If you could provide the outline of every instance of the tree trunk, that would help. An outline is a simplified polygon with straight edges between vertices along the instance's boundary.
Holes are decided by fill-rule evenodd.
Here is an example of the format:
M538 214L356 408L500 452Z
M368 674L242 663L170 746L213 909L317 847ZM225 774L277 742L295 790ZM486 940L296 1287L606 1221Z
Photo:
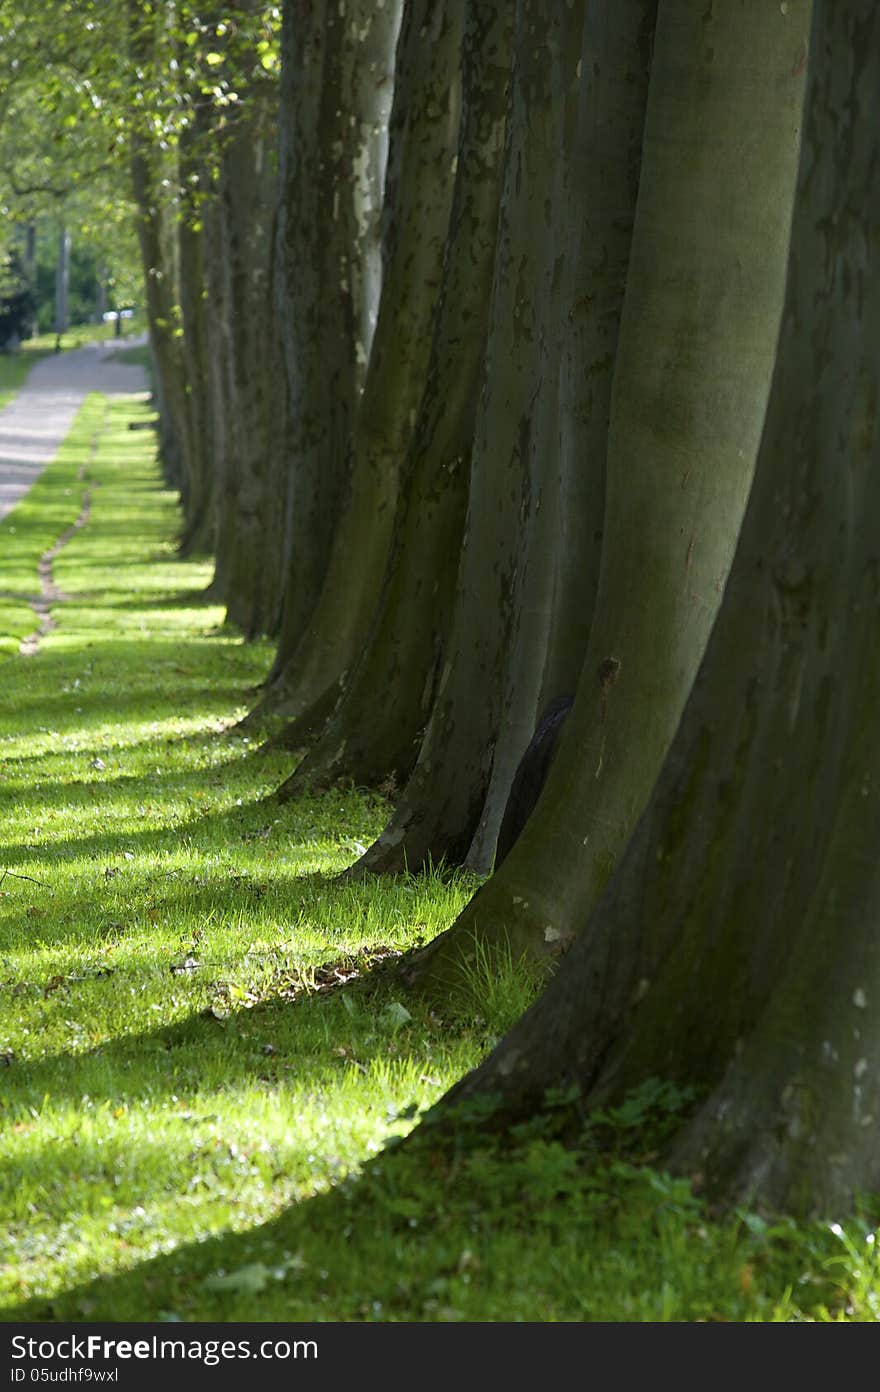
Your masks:
M158 400L161 414L160 447L166 482L179 490L186 518L190 492L189 464L191 451L183 361L180 343L175 334L177 318L173 270L168 262L159 203L159 181L150 169L154 156L136 133L133 137L132 170L133 193L138 211L136 219L145 279L147 323L158 388Z
M801 1212L838 1213L880 1187L880 1018L874 1006L880 987L878 928L880 817L880 669L875 638L880 609L874 515L880 516L877 416L880 376L876 347L880 333L880 16L872 0L817 0L810 51L808 100L783 325L755 481L727 590L700 673L651 803L607 892L548 990L486 1062L450 1096L498 1093L508 1122L539 1108L547 1088L578 1084L586 1107L616 1100L634 1085L656 1075L699 1090L702 1100L669 1146L671 1167L689 1174L717 1201Z
M228 619L249 637L274 629L280 605L281 533L274 533L274 555L266 527L266 501L271 497L277 512L282 489L277 406L285 400L284 382L272 370L281 365L273 350L274 322L269 277L277 168L272 154L276 135L276 90L268 80L250 85L242 95L221 158L218 197L225 230L225 269L228 289L228 350L230 354L231 392L227 405L231 439L225 470L218 493L217 567L223 570Z
M214 432L217 403L210 390L209 357L213 340L206 289L205 257L207 202L211 197L210 180L206 170L204 143L210 139L210 121L201 104L194 116L192 125L179 135L180 211L178 225L178 243L182 338L181 343L189 437L191 445L188 519L181 541L182 554L213 553L215 538L215 492L216 458Z
M335 530L328 568L318 604L300 642L288 653L280 652L274 708L292 719L336 694L365 643L378 600L387 561L401 473L425 385L440 288L443 254L450 214L459 111L458 70L464 0L410 0L405 7L397 53L385 201L384 276L376 326L363 393L354 423L349 497Z
M471 0L462 45L462 116L453 203L443 269L443 281L426 387L412 438L395 525L395 537L377 617L370 639L319 742L280 791L283 798L344 776L360 784L392 788L408 776L418 751L418 739L428 717L450 618L466 506L468 477L490 301L499 208L513 23L509 4Z
M509 942L515 955L555 956L596 903L647 801L702 656L730 564L760 438L780 320L805 79L799 61L808 35L809 5L791 3L784 14L757 1L703 11L681 0L667 0L658 14L636 221L611 404L604 539L596 610L574 705L535 813L497 875L483 886L445 938L426 954L421 970L445 972L475 940Z
M55 285L54 331L59 338L69 327L69 295L71 234L65 223L61 221L58 231Z
M548 29L539 0L520 0L513 103L486 364L486 382L473 460L467 525L453 627L437 698L414 772L383 835L349 873L413 869L431 859L464 860L486 802L494 746L501 726L505 675L517 632L517 606L524 598L523 552L530 535L547 542L543 508L553 518L560 495L557 402L559 347L570 312L582 312L567 296L582 268L565 266L579 248L581 217L590 216L608 256L597 252L580 285L606 319L590 338L590 362L596 369L596 415L590 422L587 462L570 457L572 465L601 480L607 424L601 381L615 337L614 304L622 298L629 228L617 178L598 188L594 170L574 159L574 112L591 83L599 35L584 29L580 5L555 10ZM626 98L609 83L607 113L624 179L632 177L632 143L639 138L642 113L638 101L639 41L647 7L640 3L627 8L617 44L631 34L630 88ZM548 590L552 588L553 562L539 563L536 544L528 588L528 635L520 628L516 667L537 654L537 680L529 691L532 704L537 701L550 617ZM595 564L581 537L582 578ZM554 181L564 147L562 186ZM562 206L563 187L573 200ZM598 531L598 516L587 536Z
M554 390L542 389L535 409L540 421L535 433L541 481L524 529L512 634L506 664L501 719L493 753L491 777L482 815L465 863L480 874L491 869L497 835L519 760L531 739L539 713L555 700L576 690L595 604L601 554L610 400L637 197L657 0L606 7L587 5L581 34L572 34L571 54L580 53L576 82L570 85L557 164L556 207L562 211L553 279L562 281L550 332L560 351Z
M277 672L301 637L319 596L348 482L352 423L372 340L378 272L377 226L384 175L388 117L393 89L393 60L402 0L389 0L379 8L369 0L354 0L345 6L326 0L307 6L287 0L283 9L278 218L275 239L275 293L286 378L287 403L275 408L289 420L287 488L277 503L285 514L287 562Z
M229 272L229 225L218 189L219 173L214 156L211 172L211 195L203 207L205 309L209 328L209 349L206 362L207 371L205 385L213 414L212 437L213 467L212 497L218 502L212 509L214 572L206 593L213 602L225 603L230 589L229 573L230 547L218 542L219 518L219 500L224 488L224 482L236 469L237 434L233 412L228 408L234 394L234 356L233 345L234 323L231 280Z
M132 123L130 142L130 162L133 198L137 212L135 218L144 274L147 320L157 387L157 399L160 415L160 454L167 485L179 489L185 517L189 498L189 466L191 447L181 345L176 335L178 314L173 260L169 256L169 240L163 222L160 166L163 156L148 133L148 127L136 118ZM127 0L129 51L134 66L149 71L154 63L154 12L140 0Z
M32 301L33 309L29 337L36 337L39 332L36 309L37 240L37 227L35 221L28 221L25 230L24 255L24 269L27 283L32 293Z

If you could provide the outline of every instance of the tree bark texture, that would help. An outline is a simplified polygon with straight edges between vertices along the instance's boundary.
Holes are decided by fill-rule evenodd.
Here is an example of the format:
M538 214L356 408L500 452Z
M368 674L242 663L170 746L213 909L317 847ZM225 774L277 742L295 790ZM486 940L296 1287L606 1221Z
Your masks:
M276 199L277 89L271 80L253 78L239 104L221 155L217 195L225 236L225 337L230 363L230 392L226 404L230 437L217 497L217 566L222 569L227 618L249 637L274 630L280 609L281 531L268 528L269 511L282 512L283 479L278 420L283 418L286 393L274 344L276 327L270 285L271 245Z
M379 275L378 230L401 0L389 0L379 8L372 0L354 0L342 7L334 0L308 4L287 0L283 7L278 217L274 245L274 289L286 381L288 433L284 448L289 462L285 492L279 503L285 515L285 569L282 622L275 673L280 673L303 634L323 586L333 537L348 489L352 424L371 344L375 314L374 296Z
M453 202L443 268L443 279L426 386L404 469L392 547L377 615L369 638L323 735L280 791L290 797L305 786L324 786L341 777L390 791L408 776L418 752L419 737L429 715L450 617L461 542L494 265L510 75L513 22L509 4L472 0L467 11L462 48L462 114Z
M559 352L554 391L543 389L536 404L536 470L540 469L523 536L513 628L506 664L502 710L487 797L466 864L481 874L491 869L497 835L519 759L531 739L539 712L576 688L594 610L601 554L610 400L636 205L657 0L608 6L585 5L581 34L572 33L561 59L560 85L569 78L554 193L559 228L551 281L544 293L545 304L558 286L549 333ZM579 51L573 83L565 71Z
M211 136L209 114L199 107L190 126L181 133L178 146L180 198L178 244L182 338L181 342L188 422L188 437L191 443L188 520L180 543L183 554L212 553L215 540L215 485L217 458L215 423L222 409L220 400L211 392L210 354L219 347L215 305L210 303L206 275L206 223L211 192L203 142Z
M397 52L384 211L382 292L364 388L353 425L350 481L346 504L337 522L321 595L300 642L286 652L280 649L274 705L291 720L337 694L365 642L378 601L387 561L401 475L426 382L454 184L453 172L460 112L459 67L464 0L410 0L404 9Z

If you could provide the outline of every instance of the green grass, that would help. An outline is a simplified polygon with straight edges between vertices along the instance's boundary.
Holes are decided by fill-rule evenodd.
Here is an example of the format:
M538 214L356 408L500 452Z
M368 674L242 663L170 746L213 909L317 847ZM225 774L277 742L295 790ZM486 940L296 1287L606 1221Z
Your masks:
M688 1188L645 1165L681 1099L660 1088L586 1131L580 1148L562 1149L540 1119L502 1153L482 1136L452 1146L446 1127L421 1127L414 1143L395 1144L527 1006L532 989L508 959L482 960L440 1013L403 996L389 980L372 993L357 990L358 974L436 933L452 920L476 883L464 875L435 874L347 886L333 878L383 826L382 799L349 788L279 806L268 797L289 770L286 756L265 753L235 728L272 658L268 643L244 644L203 597L211 567L175 556L176 502L160 487L151 432L126 429L149 411L141 397L113 404L88 399L62 452L0 528L0 590L20 596L3 611L8 655L0 659L0 876L0 1049L0 1319L365 1320L877 1320L880 1310L874 1231L867 1219L828 1225L771 1224L745 1213L714 1222ZM69 597L34 657L17 656L17 636L35 627L24 596L35 589L35 560L80 511L84 486L92 487L91 517L55 561L55 579Z

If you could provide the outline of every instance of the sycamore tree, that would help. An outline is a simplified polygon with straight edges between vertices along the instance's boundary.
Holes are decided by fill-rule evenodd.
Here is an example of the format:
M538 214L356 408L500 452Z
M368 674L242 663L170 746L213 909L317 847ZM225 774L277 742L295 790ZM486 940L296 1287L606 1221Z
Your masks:
M425 386L441 289L444 251L452 203L460 108L459 65L465 0L405 0L396 36L383 6L362 26L346 9L344 25L324 29L325 62L351 67L350 49L360 50L362 33L379 51L360 77L374 106L376 83L388 73L387 42L396 42L381 220L377 225L368 199L355 209L355 240L338 286L329 286L330 305L338 310L340 289L348 302L347 315L356 332L354 397L342 422L335 402L322 418L314 419L308 402L302 403L310 428L308 467L334 467L334 477L304 496L296 485L290 542L294 578L300 545L313 550L311 518L319 524L325 555L313 559L321 580L311 596L288 588L284 623L268 699L271 708L295 719L329 711L363 643L379 597L408 450ZM295 322L298 295L312 309L312 251L306 261L287 262L281 288L291 288L290 315ZM325 208L343 199L320 144L310 157ZM350 384L350 341L337 338L335 357L314 363L320 372L340 372L343 385ZM382 281L378 299L357 289L371 269L378 231ZM297 355L287 371L315 352L313 343L292 343L295 328L287 333ZM292 4L284 16L292 39L303 26ZM362 142L368 130L356 109L348 119ZM320 127L298 135L311 148L320 137ZM323 277L327 269L323 248L313 269ZM337 424L341 425L341 464L334 454ZM297 208L285 204L285 226L290 229ZM318 246L325 236L322 225L315 230ZM289 308L287 298L278 302L282 314ZM302 284L298 293L291 284L294 275ZM369 323L372 298L376 323Z
M650 7L583 8L580 57L573 62L571 9L548 16L525 0L518 4L495 256L454 611L426 684L427 734L390 830L363 862L368 869L417 863L434 852L464 857L485 809L519 653L547 654L528 674L532 703L572 680L576 703L545 793L521 842L422 970L434 974L450 944L484 933L519 950L554 954L575 939L545 993L481 1068L461 1083L436 1115L442 1125L456 1123L450 1104L481 1102L501 1127L533 1117L551 1092L568 1128L657 1075L693 1093L697 1103L662 1157L722 1201L826 1212L878 1187L878 1036L874 892L876 550L870 525L880 464L877 439L880 212L877 181L880 18L870 0L698 9L672 0ZM583 550L594 577L591 589L573 554L558 573L578 572L583 613L574 624L568 582L548 580L538 505L554 495L543 473L560 401L566 428L584 430L592 315L605 308L613 326L600 448L603 501ZM566 237L564 192L580 212L602 206L599 190L574 192L583 167L565 141L611 139L614 73L627 88L631 160L615 196L635 199L631 233L611 252L585 235ZM562 665L553 635L578 629L579 662ZM345 766L321 739L311 757L316 773ZM519 609L524 595L553 595L540 619ZM506 411L483 433L503 376ZM558 81L544 86L535 35ZM544 213L525 234L532 191ZM464 86L464 111L480 88Z
M51 214L58 248L58 329L64 328L70 239L88 237L97 254L104 288L131 289L131 236L137 234L145 306L154 362L165 478L181 492L183 550L213 550L217 558L216 590L230 601L230 614L248 631L261 631L277 622L281 584L281 527L272 553L264 544L285 486L275 423L286 418L272 310L271 273L276 197L279 10L254 0L191 4L186 0L110 0L39 8L26 0L5 0L0 9L2 136L0 140L0 191L13 214L25 223L27 254ZM262 580L267 555L277 557L269 589Z
M384 576L367 638L348 671L339 673L340 698L317 743L282 790L285 797L294 796L298 787L343 777L393 787L411 767L433 693L433 675L446 637L454 593L455 559L461 544L498 227L513 24L510 6L485 4L467 7L461 50L461 109L454 188L443 254L443 280L433 322L430 354L416 419L404 442L400 482ZM306 715L285 732L289 743L309 724Z
M286 742L308 750L284 793L343 778L386 788L395 802L387 828L351 873L409 870L442 859L488 870L511 777L541 708L563 694L575 699L546 787L521 837L452 929L405 967L411 981L442 991L476 943L558 967L541 999L449 1101L492 1105L498 1126L533 1116L552 1088L570 1126L654 1076L692 1091L698 1102L663 1157L721 1199L823 1210L878 1186L874 805L876 553L870 520L877 490L880 23L874 0L745 0L725 7L681 1L417 0L266 5L254 0L124 0L53 7L51 134L35 121L49 20L25 0L0 3L5 149L31 130L3 197L49 197L38 181L74 172L63 134L124 172L136 210L168 476L181 489L184 546L215 553L213 591L245 633L278 631L278 655L259 709L282 714Z
M278 159L278 200L273 265L273 304L281 351L283 392L274 408L284 412L285 485L270 502L284 529L280 591L283 611L276 674L281 678L289 652L299 643L318 600L327 572L334 534L351 476L351 433L375 330L382 261L381 216L401 0L389 0L382 6L359 0L342 7L327 0L306 7L287 0L283 7Z
M277 11L250 1L236 5L200 6L198 17L184 13L180 66L184 68L185 116L177 141L177 276L187 393L193 500L188 515L183 549L214 551L213 593L227 603L230 619L248 634L264 631L276 621L280 578L279 539L269 546L282 466L276 422L284 415L271 289L271 258L277 182L278 96Z
M210 592L247 636L281 629L273 702L286 692L293 650L300 668L306 628L326 585L339 526L353 481L372 472L375 449L362 468L353 466L354 435L369 360L376 375L382 351L372 352L382 271L399 219L414 215L413 192L431 173L431 151L420 142L416 99L401 101L394 134L388 135L393 91L407 65L394 62L401 17L400 2L269 6L260 0L127 1L132 166L169 476L180 489L184 520L183 550L213 552L216 566ZM398 296L383 318L392 337L387 374L409 355L393 338L419 338L423 325L415 306L431 300L431 275L417 257L407 279L385 273ZM398 213L380 220L389 142L394 152L387 187L399 184ZM407 29L422 75L432 67L420 23ZM351 571L336 560L337 583L351 594ZM441 105L446 67L431 71ZM408 420L408 398L401 399L400 416ZM378 376L370 400L385 391ZM431 175L442 195L439 168Z

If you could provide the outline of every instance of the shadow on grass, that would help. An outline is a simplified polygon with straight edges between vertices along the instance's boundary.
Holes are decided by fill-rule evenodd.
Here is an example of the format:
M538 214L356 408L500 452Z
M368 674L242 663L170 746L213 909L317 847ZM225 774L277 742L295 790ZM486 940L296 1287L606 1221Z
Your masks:
M132 776L122 774L109 781L81 781L34 783L24 794L20 788L0 789L0 812L4 805L14 808L18 816L38 821L37 839L5 842L0 853L0 865L10 870L40 861L82 859L110 859L124 855L163 855L179 850L182 837L190 850L215 854L221 844L233 853L244 844L262 839L272 851L283 845L283 854L294 862L299 849L310 854L310 848L335 842L347 850L352 862L358 853L355 839L363 835L363 795L329 791L307 801L278 803L273 789L247 804L200 812L195 802L225 794L235 775L252 787L253 773L248 776L245 759L232 757L197 771L170 771L168 775ZM162 792L162 782L172 785L176 801L193 800L192 814L183 813L161 827L120 827L68 836L52 834L45 824L46 815L91 807L109 818L117 807L130 810L133 801L145 806L144 821L149 821L152 802L169 799L169 791ZM350 831L340 836L338 821L341 801L351 797ZM264 869L275 878L285 873L276 856ZM109 751L108 758L119 758L119 752ZM288 837L296 837L299 845L290 845ZM93 754L91 750L82 758L86 764ZM297 878L302 872L293 870L289 878Z
M431 1317L445 1271L462 1275L462 1241L474 1240L446 1208L477 1206L480 1199L466 1179L453 1201L450 1189L459 1162L455 1151L430 1126L404 1148L392 1141L358 1176L344 1177L330 1150L290 1159L285 1183L309 1190L307 1197L289 1204L276 1218L246 1230L182 1242L171 1254L144 1258L128 1270L88 1280L48 1299L39 1297L0 1310L0 1321L215 1319L355 1319ZM279 1094L290 1088L291 1128L296 1126L296 1095L311 1097L348 1084L343 1074L387 1058L387 1036L355 1027L339 996L305 998L293 1005L275 1003L219 1021L201 1016L117 1040L84 1057L63 1056L16 1070L21 1108L68 1100L78 1105L87 1094L90 1106L186 1105L188 1093L202 1094L199 1109L206 1112L205 1077L219 1095L243 1084ZM126 1185L141 1165L151 1181L145 1205L185 1199L191 1171L182 1157L194 1146L208 1146L207 1159L200 1162L198 1184L210 1186L210 1159L224 1138L211 1127L216 1118L183 1110L176 1125L164 1131L167 1154L157 1153L145 1136L123 1151L83 1134L51 1141L51 1154L28 1157L28 1185L51 1196L59 1159L89 1185L93 1204L104 1191L113 1209L114 1176L124 1164ZM126 1074L147 1054L165 1058L164 1094L126 1086ZM267 1282L274 1288L268 1310L263 1285ZM455 1221L459 1229L444 1240L443 1229ZM157 1223L139 1208L144 1223ZM381 997L370 1004L378 1013Z
M15 669L7 668L7 698L0 697L0 729L21 721L21 696L15 687L26 682L31 708L40 710L41 723L63 721L67 735L96 724L124 725L130 718L140 724L151 721L172 725L176 717L211 719L216 708L225 715L244 704L253 687L253 658L231 634L188 639L183 653L180 638L149 636L148 644L133 637L115 637L111 641L83 634L75 647L70 643L39 651L35 657L18 659ZM124 683L116 674L130 663L137 674ZM103 688L105 670L110 676L112 689ZM77 662L92 670L77 669ZM213 668L214 680L205 674ZM147 647L149 662L143 662Z
M451 1207L468 1209L461 1195L450 1205L448 1164L422 1145L406 1151L393 1147L367 1163L360 1175L287 1207L277 1218L240 1233L230 1232L183 1244L168 1254L148 1259L126 1271L89 1280L50 1298L36 1298L0 1311L0 1321L126 1320L309 1321L481 1318L447 1307L446 1289L461 1283L463 1254L460 1215L445 1212ZM167 1337L180 1337L184 1331L171 1325ZM471 1188L470 1201L476 1206L479 1195Z
M6 1065L6 1104L35 1114L50 1100L53 1108L65 1102L135 1104L149 1100L152 1105L204 1090L207 1075L218 1093L245 1084L260 1083L270 1090L279 1089L294 1074L297 1088L321 1087L354 1066L360 1071L374 1059L387 1057L388 1037L383 1030L371 1031L371 1022L381 1008L381 972L368 991L359 991L358 1024L337 993L323 994L305 991L290 1000L279 998L217 1018L210 1007L174 1023L121 1036L80 1054L65 1052L31 1062L11 1062ZM150 1085L131 1085L130 1072L140 1068L148 1058L150 1062ZM350 1041L357 1037L357 1065L344 1052L334 1053L334 1045ZM109 993L118 988L112 976L101 981ZM175 977L168 971L168 990L174 990ZM157 1069L162 1077L157 1088L155 1076Z
M115 598L102 595L101 608L139 612L148 612L170 610L194 610L220 607L217 600L209 595L204 588L194 588L191 590L181 591L171 594L163 591L153 600L147 595L136 598L130 596ZM230 628L230 634L234 634L234 630Z
M440 1220L452 1162L448 1154L392 1145L366 1166L363 1176L289 1205L276 1219L249 1229L182 1243L169 1255L146 1258L127 1271L90 1280L48 1299L38 1298L0 1310L0 1321L80 1319L127 1320L190 1318L228 1320L374 1318L398 1304L404 1318L420 1301L419 1282L427 1305L437 1293L438 1240L432 1225ZM295 1092L309 1094L337 1086L344 1071L387 1056L387 1037L363 1031L356 1040L357 1062L351 1061L352 1018L337 995L269 1005L219 1021L199 1015L173 1025L119 1039L84 1057L64 1056L16 1069L17 1091L23 1107L68 1100L77 1105L87 1093L91 1105L157 1103L157 1091L126 1087L126 1073L148 1054L166 1058L165 1096L176 1103L203 1089L206 1073L220 1092L244 1083L278 1093L291 1083L291 1124L295 1126ZM28 1161L28 1183L37 1188L57 1175L59 1151L76 1173L112 1202L114 1174L120 1162L111 1149L85 1136L53 1141L43 1177L39 1153ZM158 1156L143 1138L122 1159L128 1170L137 1169L139 1157L151 1179L151 1201L164 1180L167 1199L186 1192L187 1169L178 1155ZM183 1112L180 1119L182 1148L215 1138L206 1128L215 1118ZM332 1155L315 1157L315 1173L299 1177L311 1190L334 1180ZM264 1279L291 1285L277 1288L284 1305L267 1313L260 1285ZM461 1235L450 1242L447 1266L460 1269ZM402 1241L410 1273L401 1280ZM222 1274L244 1270L241 1286ZM423 1262L421 1245L432 1246L431 1260ZM292 1162L294 1184L303 1164Z

